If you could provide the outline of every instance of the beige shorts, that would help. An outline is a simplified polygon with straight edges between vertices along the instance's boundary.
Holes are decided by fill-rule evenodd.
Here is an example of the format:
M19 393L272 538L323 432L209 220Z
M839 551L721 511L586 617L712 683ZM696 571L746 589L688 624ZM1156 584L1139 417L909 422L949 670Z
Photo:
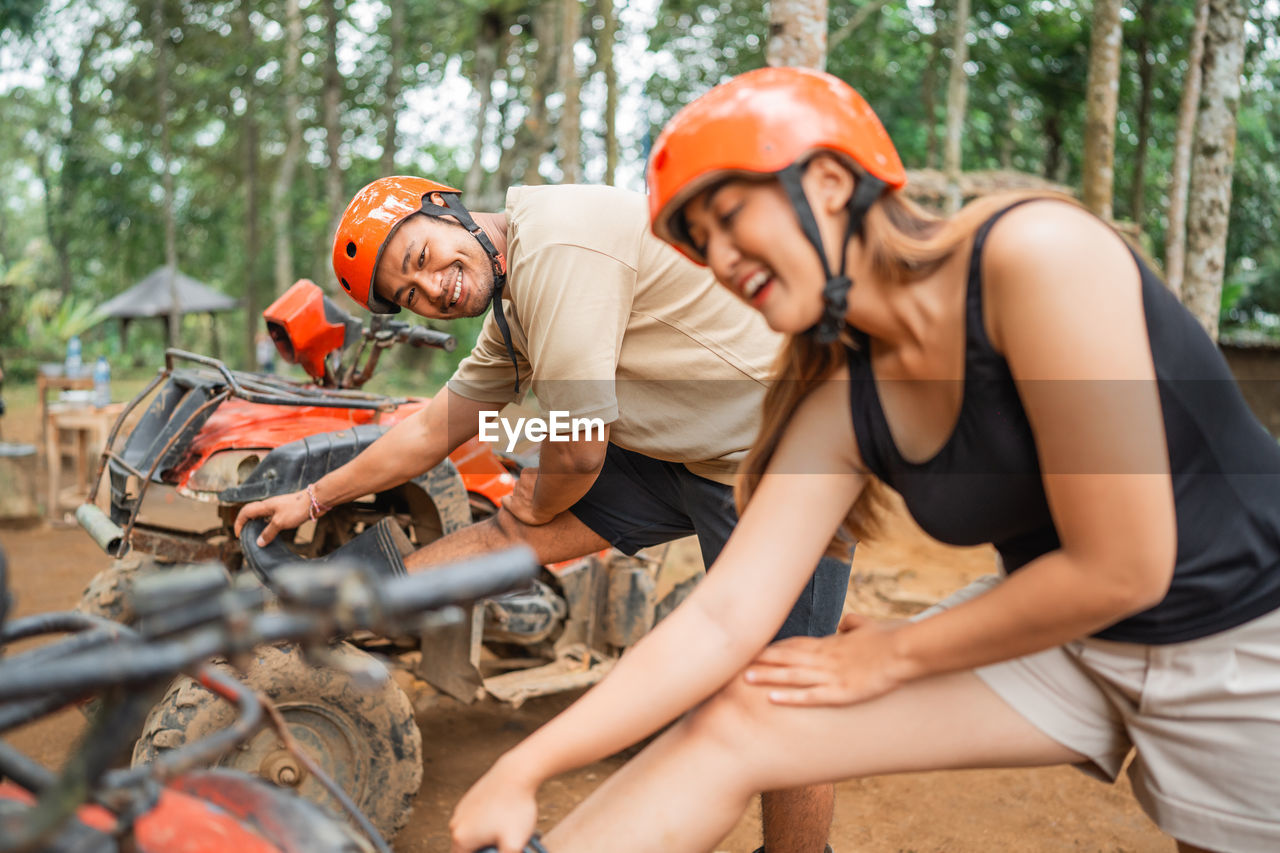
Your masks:
M980 678L1017 712L1056 741L1090 758L1080 769L1113 782L1132 748L1137 754L1127 770L1140 805L1161 829L1180 841L1216 851L1280 851L1280 611L1274 611L1235 628L1194 641L1165 645L1145 645L1090 639L976 670ZM924 618L985 591L1002 579L993 575L976 581L915 618Z

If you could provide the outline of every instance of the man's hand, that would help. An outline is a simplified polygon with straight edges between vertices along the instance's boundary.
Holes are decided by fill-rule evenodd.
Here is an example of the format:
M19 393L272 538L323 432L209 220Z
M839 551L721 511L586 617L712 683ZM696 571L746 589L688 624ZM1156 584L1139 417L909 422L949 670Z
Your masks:
M538 481L539 467L529 467L523 469L512 493L502 499L501 507L523 523L530 526L538 526L546 524L553 520L558 513L539 510L536 505L534 499Z
M259 547L264 547L272 541L281 530L294 529L310 518L310 498L304 490L290 494L276 496L269 499L248 504L241 509L237 516L234 526L235 533L238 537L245 523L251 519L264 518L268 520L268 524L256 542Z

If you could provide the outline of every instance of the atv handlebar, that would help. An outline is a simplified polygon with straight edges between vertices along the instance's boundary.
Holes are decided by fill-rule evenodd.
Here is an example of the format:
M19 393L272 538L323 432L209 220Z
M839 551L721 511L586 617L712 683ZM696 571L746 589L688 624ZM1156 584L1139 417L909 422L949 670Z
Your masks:
M379 578L360 566L331 563L320 567L297 564L280 568L274 578L280 607L274 611L265 609L272 598L265 588L232 588L224 568L214 563L137 578L133 605L140 618L136 629L81 614L42 614L0 625L0 644L44 633L79 631L59 642L24 651L0 661L0 732L56 710L77 698L111 687L123 687L60 778L0 741L0 778L9 777L39 797L39 804L26 815L0 816L0 847L28 849L62 825L86 796L123 807L126 812L147 808L151 780L162 780L227 752L257 729L262 707L252 691L204 662L212 656L235 656L265 643L293 641L316 645L361 627L382 631L411 629L430 611L497 594L530 582L540 568L533 550L523 546L408 576ZM110 772L117 732L140 725L150 703L145 685L163 684L176 673L198 666L197 678L209 689L239 706L237 718L229 728L163 755L155 764ZM389 850L370 823L318 766L308 765L316 778L344 807L380 851ZM0 602L8 591L0 584Z
M413 325L408 327L408 331L404 338L405 342L416 347L433 347L441 349L447 352L453 352L457 347L457 339L451 334L426 327Z
M535 833L523 849L523 853L549 853L541 843L539 835ZM475 852L476 853L498 853L498 848L493 846L489 846Z
M263 610L271 597L264 588L230 589L224 570L216 564L139 578L134 588L134 606L140 617L136 637L121 636L119 643L87 648L73 637L41 650L39 666L33 666L26 652L0 662L0 709L7 703L55 693L82 694L98 689L163 679L214 656L244 653L259 645L287 641L318 643L363 628L390 634L414 629L427 612L492 596L530 582L539 570L533 550L521 546L407 576L386 579L374 577L359 567L334 564L318 567L301 564L282 568L276 576L280 607L274 611Z

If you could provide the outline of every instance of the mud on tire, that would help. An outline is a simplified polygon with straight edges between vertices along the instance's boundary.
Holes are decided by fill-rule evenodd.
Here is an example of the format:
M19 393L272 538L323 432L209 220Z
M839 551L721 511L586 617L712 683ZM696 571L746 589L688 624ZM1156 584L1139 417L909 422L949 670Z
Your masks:
M421 736L408 698L392 679L372 690L360 689L343 671L310 666L293 646L267 647L256 649L254 663L237 679L267 696L279 707L295 739L346 792L385 838L392 838L406 823L421 782L423 767ZM190 679L182 676L173 682L162 700L151 711L133 751L133 765L148 763L159 755L227 727L235 717L235 708ZM282 745L270 724L264 724L244 745L219 759L219 765L257 774L345 817L341 807ZM333 654L362 668L375 659L344 642L332 647ZM236 674L225 664L219 664L231 674Z
M154 569L157 564L152 558L136 553L113 561L111 565L94 576L83 591L76 610L128 625L135 621L128 597L129 588L138 574Z
M77 611L126 625L133 625L135 617L129 598L129 589L139 574L143 574L157 569L159 565L153 558L142 554L132 553L123 558L114 560L110 566L96 574L86 586L76 607ZM99 697L94 697L77 706L91 724L96 723L104 708L103 700ZM138 731L129 733L129 738L138 737Z

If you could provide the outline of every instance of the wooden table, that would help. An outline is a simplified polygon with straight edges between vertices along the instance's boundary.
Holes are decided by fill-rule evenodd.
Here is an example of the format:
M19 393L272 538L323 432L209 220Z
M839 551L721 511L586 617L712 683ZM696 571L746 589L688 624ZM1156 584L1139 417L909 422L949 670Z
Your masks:
M42 448L47 446L49 407L47 396L50 390L58 391L69 390L91 390L93 386L93 380L89 371L83 371L78 377L70 378L62 375L54 376L47 375L42 372L37 374L38 408L39 421L41 426L40 443Z
M67 508L75 509L86 498L102 452L113 425L125 407L126 403L116 403L100 408L86 406L56 403L48 405L47 414L49 428L45 438L45 453L48 475L46 515L52 519L59 519ZM65 492L61 489L62 463L64 451L73 457L76 482L74 490ZM64 435L71 439L70 447L65 449L62 443Z

